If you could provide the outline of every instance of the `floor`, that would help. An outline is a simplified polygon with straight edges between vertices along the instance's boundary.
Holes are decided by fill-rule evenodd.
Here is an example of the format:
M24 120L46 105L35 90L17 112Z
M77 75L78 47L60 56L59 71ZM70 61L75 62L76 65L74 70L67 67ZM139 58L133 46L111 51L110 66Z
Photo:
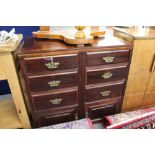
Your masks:
M100 123L95 123L94 126L95 129L103 129L103 125Z
M12 98L11 94L8 94L4 95L0 95L0 100L8 99Z

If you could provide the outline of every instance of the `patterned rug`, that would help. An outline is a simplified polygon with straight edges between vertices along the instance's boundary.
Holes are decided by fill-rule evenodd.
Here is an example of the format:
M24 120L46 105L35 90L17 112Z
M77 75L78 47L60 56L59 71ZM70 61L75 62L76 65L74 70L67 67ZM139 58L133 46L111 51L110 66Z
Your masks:
M134 111L130 112L122 113L109 116L105 116L103 120L104 126L107 129L155 129L155 107L150 107L152 108L148 108Z
M92 122L89 118L85 118L87 119L83 119L69 122L58 124L44 127L38 128L41 129L93 129L94 128Z

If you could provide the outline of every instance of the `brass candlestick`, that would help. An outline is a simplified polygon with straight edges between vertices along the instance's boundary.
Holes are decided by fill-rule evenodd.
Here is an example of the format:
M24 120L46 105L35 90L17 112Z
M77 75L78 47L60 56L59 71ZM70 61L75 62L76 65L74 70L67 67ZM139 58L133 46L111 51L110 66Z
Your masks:
M83 33L83 28L84 30L86 26L75 26L75 28L79 31L76 32L75 37L77 39L82 39L86 38L86 36L84 32Z

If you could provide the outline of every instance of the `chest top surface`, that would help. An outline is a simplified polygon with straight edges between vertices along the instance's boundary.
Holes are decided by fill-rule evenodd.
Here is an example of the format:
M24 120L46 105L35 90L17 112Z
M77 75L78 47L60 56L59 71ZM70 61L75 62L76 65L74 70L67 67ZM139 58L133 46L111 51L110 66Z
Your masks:
M19 53L19 56L25 55L32 54L42 53L51 51L52 52L63 51L67 51L74 50L72 51L81 50L87 50L92 49L105 48L112 47L117 49L117 47L128 48L130 48L132 45L111 35L107 35L104 37L95 39L94 43L89 45L81 46L77 46L69 45L65 43L62 41L57 40L41 39L27 38L24 40L24 44Z

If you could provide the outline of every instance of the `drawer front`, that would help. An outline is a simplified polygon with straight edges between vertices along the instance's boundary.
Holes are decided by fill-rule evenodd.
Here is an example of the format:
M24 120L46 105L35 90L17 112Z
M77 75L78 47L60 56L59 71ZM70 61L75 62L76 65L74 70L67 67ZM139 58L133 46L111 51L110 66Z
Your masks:
M128 62L129 58L129 50L124 50L126 51L107 51L101 52L91 53L87 53L87 66L91 66L102 65L110 64L121 63Z
M30 85L30 90L34 92L37 91L41 91L52 90L61 88L65 88L70 87L77 86L77 74L76 72L74 73L65 74L55 75L46 75L38 77L32 76L33 77L28 77Z
M125 79L127 74L127 66L119 66L114 68L113 68L97 69L93 71L89 70L87 72L87 80L86 84L92 84L106 82L114 81L119 80Z
M62 108L69 106L78 106L78 93L75 89L74 91L70 91L59 93L53 93L45 95L32 96L32 99L34 104L34 108L36 111L47 110L53 109Z
M92 88L88 88L86 89L85 102L90 102L100 100L108 99L118 97L122 95L124 83L119 83L117 84L105 86L103 86Z
M75 120L77 116L77 114L76 110L72 109L73 110L70 110L62 112L56 113L52 113L42 114L38 115L38 126L45 126L57 124L71 121Z
M111 115L116 113L117 104L110 104L106 105L94 106L90 106L88 109L88 117L90 117L92 119L103 118L104 116Z
M56 71L60 70L67 69L77 68L78 66L78 58L77 54L73 54L75 55L60 56L56 56L45 58L26 58L24 59L25 67L26 72L32 73L48 71Z

